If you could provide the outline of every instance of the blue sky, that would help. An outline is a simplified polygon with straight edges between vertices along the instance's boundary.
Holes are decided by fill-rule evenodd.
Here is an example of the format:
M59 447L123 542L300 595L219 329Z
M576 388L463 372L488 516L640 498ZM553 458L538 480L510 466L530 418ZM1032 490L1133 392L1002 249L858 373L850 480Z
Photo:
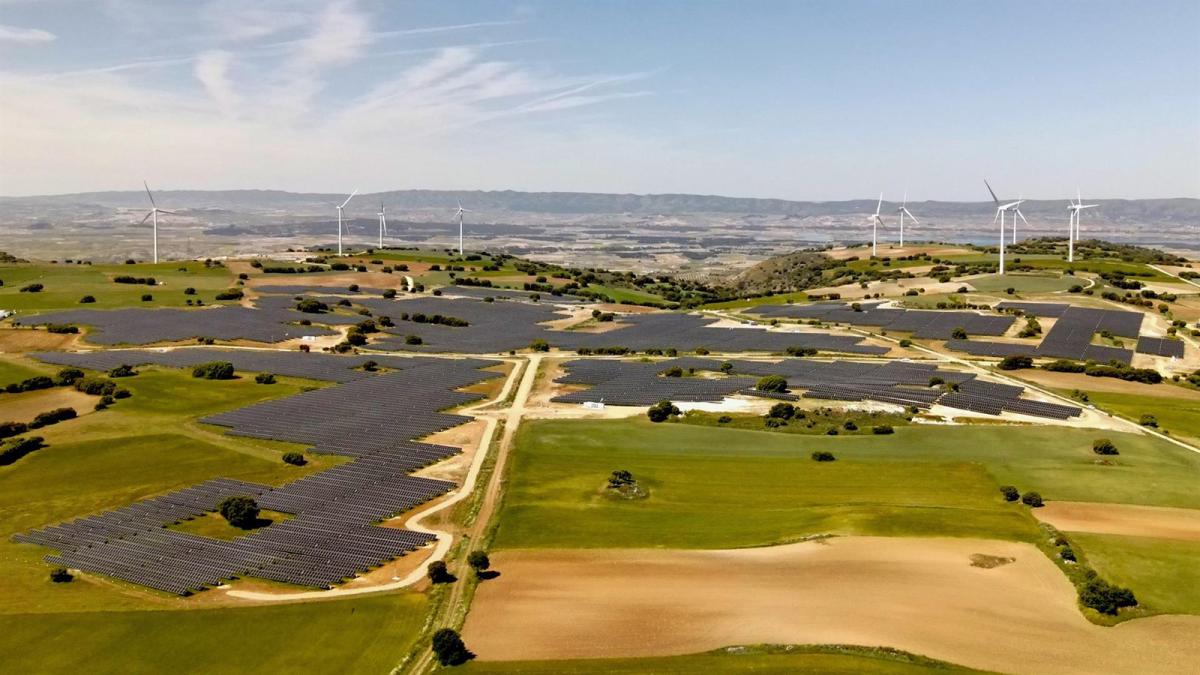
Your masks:
M144 176L161 189L265 188L333 192L411 188L680 192L823 200L909 193L911 199L983 200L985 175L1001 192L1048 199L1082 191L1094 198L1200 196L1200 3L1185 2L465 2L165 0L0 0L0 195L136 188Z

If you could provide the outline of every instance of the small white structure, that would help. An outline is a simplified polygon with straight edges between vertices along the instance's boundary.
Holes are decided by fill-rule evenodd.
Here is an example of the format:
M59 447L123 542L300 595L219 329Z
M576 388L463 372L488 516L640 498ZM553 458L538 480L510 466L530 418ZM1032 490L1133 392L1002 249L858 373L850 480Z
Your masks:
M0 320L4 319L15 314L15 312L8 310L0 309Z
M311 335L306 335L301 337L302 342L314 342L316 341L316 337Z
M600 401L588 401L583 403L583 408L590 410L605 410L605 405L602 400Z

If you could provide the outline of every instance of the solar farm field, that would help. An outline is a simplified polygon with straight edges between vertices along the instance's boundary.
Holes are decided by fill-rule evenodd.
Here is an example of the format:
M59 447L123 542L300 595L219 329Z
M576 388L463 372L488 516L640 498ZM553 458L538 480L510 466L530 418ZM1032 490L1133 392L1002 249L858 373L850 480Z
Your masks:
M1032 427L905 427L888 436L813 437L628 420L622 421L535 421L522 428L512 462L509 488L496 541L499 547L637 547L722 548L763 545L821 533L974 536L1030 541L1038 533L1025 510L1002 502L997 486L1010 483L1052 499L1200 507L1192 478L1200 467L1200 456L1152 438L1106 432L1122 450L1115 466L1096 465L1090 446L1097 433L1079 429ZM615 501L602 493L610 471L629 470L650 490L647 500ZM838 458L834 463L814 463L808 456L815 450L829 450Z
M179 611L142 611L0 614L0 650L4 653L6 672L70 672L142 674L173 672L242 673L387 673L410 650L425 616L426 596L414 593L395 593L329 602Z
M219 476L273 484L289 481L341 462L342 458L313 456L305 467L294 467L279 461L284 451L305 449L299 445L225 436L220 430L194 422L200 416L294 393L321 383L281 377L275 385L258 385L251 377L228 381L197 380L183 370L145 368L139 375L119 380L133 395L109 408L39 430L48 445L0 471L0 614L10 613L129 609L161 606L166 596L144 592L131 595L123 584L85 581L52 588L46 577L45 548L12 542L9 537L18 532L125 505L135 500Z
M101 309L123 307L184 307L188 300L202 300L207 304L214 304L216 293L234 286L235 276L225 267L207 267L201 262L167 262L155 265L146 263L127 265L85 265L36 263L0 265L0 279L5 283L0 288L0 308L16 310L20 313L42 310L84 308ZM153 277L159 285L116 283L111 280L118 276L131 276L137 278ZM37 283L45 286L40 292L20 292L21 288ZM80 300L86 295L94 296L95 303L81 304ZM184 295L184 289L195 288L195 295ZM153 300L141 301L142 294L152 294Z
M970 285L980 292L1002 294L1009 288L1013 288L1019 294L1030 294L1049 293L1063 291L1080 282L1074 278L1055 274L1015 273L1002 276L998 275L988 275L968 280Z
M1167 385L1159 385L1161 396L1140 395L1115 392L1105 392L1087 391L1089 401L1099 407L1134 421L1140 421L1143 415L1153 415L1157 428L1200 446L1200 397L1185 396L1179 395L1178 388Z

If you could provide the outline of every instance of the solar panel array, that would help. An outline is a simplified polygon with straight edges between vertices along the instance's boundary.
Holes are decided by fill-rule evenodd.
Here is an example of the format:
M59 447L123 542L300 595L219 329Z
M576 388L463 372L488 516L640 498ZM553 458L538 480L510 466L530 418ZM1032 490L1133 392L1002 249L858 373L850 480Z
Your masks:
M481 299L488 297L499 299L517 300L533 302L532 297L535 292L493 288L455 285L443 288L442 292L447 296ZM539 301L553 305L564 304L580 304L586 300L573 296L566 295L556 296L544 292L536 293L539 297Z
M868 362L786 359L775 362L734 360L730 376L713 378L702 375L719 371L722 361L697 358L682 358L653 363L607 360L578 360L564 363L568 373L558 379L557 383L592 385L587 390L568 393L554 398L555 402L574 403L601 401L616 405L650 405L664 399L680 402L717 401L736 392L794 401L796 394L771 395L753 390L753 384L763 375L780 375L786 378L791 389L804 390L803 397L831 400L860 401L868 400L927 409L936 404L989 414L999 414L1005 411L1062 419L1081 414L1075 407L1022 399L1023 387L977 380L973 374L938 369L934 364L900 361ZM700 376L667 378L660 373L671 367L695 370ZM957 393L929 385L934 376L959 387Z
M851 305L839 302L827 302L802 305L765 305L745 310L765 316L820 320L824 322L876 327L896 332L910 332L916 338L949 339L956 328L962 328L970 335L1003 335L1015 320L1012 316L990 315L967 311L925 310L909 310L897 308L884 308L878 302L868 303L859 303L859 311L855 311Z
M263 372L281 375L336 382L347 382L379 374L358 369L366 362L373 361L380 366L396 370L428 365L432 359L425 357L403 357L379 355L336 356L331 354L291 352L272 350L230 349L196 347L174 349L170 351L136 350L108 350L84 352L52 352L34 353L34 357L48 363L105 371L124 365L155 365L183 368L214 361L226 361L232 363L236 371Z
M1140 337L1136 347L1137 352L1151 355L1169 357L1180 358L1184 358L1184 345L1183 340L1168 338Z
M372 294L381 296L385 289L372 287L359 287L357 291L349 291L349 285L339 286L305 285L298 285L278 284L276 285L262 285L256 286L252 289L258 293L271 294L302 295L307 294L364 295Z
M328 587L426 544L433 535L377 526L377 522L417 506L455 487L452 482L410 476L414 470L458 452L457 448L411 441L470 420L466 417L438 411L479 398L451 390L498 375L477 370L490 362L476 360L406 359L411 367L207 417L200 421L230 427L230 434L311 444L313 452L349 455L354 460L279 487L219 479L142 501L120 509L14 536L14 540L48 546L61 551L46 558L52 563L99 573L172 593L186 594L244 575L315 587ZM205 514L227 496L253 496L262 507L295 516L226 542L168 529L170 525ZM305 359L305 355L289 353L288 358Z
M603 333L555 330L539 324L564 318L551 304L516 302L487 303L476 299L426 296L391 300L364 295L353 302L377 316L391 316L396 323L372 341L372 347L384 350L468 353L495 353L524 348L537 339L567 350L621 346L636 350L673 348L688 351L703 347L713 351L783 351L791 347L860 354L885 354L888 348L864 344L862 338L818 331L792 332L745 327L735 328L713 327L716 318L672 312L622 316L614 329ZM368 317L345 309L314 314L296 311L294 297L269 294L256 299L256 307L224 306L193 310L165 309L76 310L50 313L23 319L27 324L73 323L93 326L88 340L100 344L144 344L207 337L225 340L243 339L264 342L277 342L306 335L334 335L334 331L322 325L337 326L359 323ZM445 315L466 320L469 325L460 327L400 320L403 314ZM309 295L333 307L340 297ZM409 334L423 338L420 345L407 344ZM298 325L304 319L315 325Z
M1035 316L1056 318L1055 322L1038 345L1024 345L973 340L951 340L946 342L947 347L980 356L998 356L1025 355L1035 357L1064 358L1083 361L1090 360L1102 363L1115 361L1129 365L1133 354L1129 349L1091 344L1092 338L1096 333L1107 331L1119 337L1138 338L1143 315L1137 312L1076 307L1057 303L1002 302L997 307L1005 309L1019 309Z

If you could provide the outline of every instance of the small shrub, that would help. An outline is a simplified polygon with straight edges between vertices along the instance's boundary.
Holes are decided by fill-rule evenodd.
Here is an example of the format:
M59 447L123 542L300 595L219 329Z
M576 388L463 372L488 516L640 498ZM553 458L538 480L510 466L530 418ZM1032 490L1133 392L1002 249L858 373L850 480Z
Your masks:
M1032 368L1033 364L1032 358L1028 356L1007 356L1002 359L998 367L1003 370L1012 370Z
M88 304L95 303L96 301L95 297L91 295L86 295L81 298L79 302L82 304Z
M952 331L951 336L952 338L962 340L968 339L968 335L966 331L963 327L957 327Z
M282 461L290 465L297 466L302 466L308 462L302 453L294 451L286 452L282 457Z
M274 374L270 373L258 373L255 378L256 383L261 384L267 385L276 383L276 378Z
M546 340L541 339L537 339L530 343L529 350L536 352L548 352L550 347Z
M420 336L412 335L407 335L405 338L405 343L408 345L419 345L423 344L423 340Z
M1139 424L1143 426L1150 427L1158 427L1158 423L1156 417L1151 414L1143 414L1140 418Z
M773 405L768 412L768 417L781 419L785 420L790 419L795 415L796 410L793 404L786 402L780 402Z
M834 461L836 459L832 453L827 451L815 451L811 454L811 458L815 461L820 462L827 462Z
M872 433L876 435L886 435L893 434L895 429L890 425L876 425L872 427Z
M148 302L153 300L153 298L152 294L142 294L141 297L141 301L144 302Z
M1038 508L1044 505L1043 499L1039 493L1030 491L1023 494L1021 498L1022 503L1033 508Z
M664 400L655 404L648 409L647 414L648 418L653 422L658 423L664 422L671 417L680 415L681 411L669 400Z
M1111 440L1104 438L1098 439L1093 442L1093 453L1100 455L1120 455L1118 450Z
M727 424L733 421L733 418L727 415L723 415L718 418L717 422L720 424Z
M856 424L853 420L848 420L843 424L843 428L848 431L856 431L858 428Z
M71 575L67 569L59 567L52 570L49 574L50 580L54 583L67 583L73 581L73 575Z
M1010 502L1016 502L1020 497L1019 491L1015 486L1009 485L1000 486L1000 491L1004 497L1005 501Z
M137 375L137 371L131 366L127 364L123 364L108 371L108 376L113 378L130 377Z
M234 367L232 363L228 362L217 361L197 365L193 369L192 373L193 377L214 380L226 380L233 379L235 375Z

